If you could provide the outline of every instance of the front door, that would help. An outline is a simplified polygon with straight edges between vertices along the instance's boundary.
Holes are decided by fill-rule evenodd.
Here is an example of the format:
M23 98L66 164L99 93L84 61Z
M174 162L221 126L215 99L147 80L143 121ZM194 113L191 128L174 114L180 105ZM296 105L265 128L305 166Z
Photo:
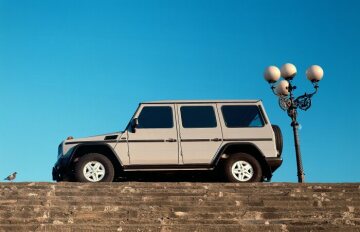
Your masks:
M178 153L179 146L178 144L176 118L174 111L174 104L142 104L139 108L134 117L138 119L138 124L136 127L134 132L128 132L128 138L130 165L155 165L178 164L179 162L178 157L179 151Z

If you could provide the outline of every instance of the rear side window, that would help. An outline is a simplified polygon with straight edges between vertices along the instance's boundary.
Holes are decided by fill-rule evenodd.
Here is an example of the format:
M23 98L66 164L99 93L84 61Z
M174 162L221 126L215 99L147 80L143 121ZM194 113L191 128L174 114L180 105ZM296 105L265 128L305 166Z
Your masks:
M230 106L222 106L221 109L225 123L226 127L231 128L257 127L262 127L264 126L264 122L259 110L260 109L256 106L234 106L228 105Z
M172 128L173 126L173 119L172 108L168 106L145 106L138 117L138 121L139 123L137 127L138 128Z
M184 128L212 128L217 127L216 117L215 115L214 108L211 106L182 106L180 109L183 129Z

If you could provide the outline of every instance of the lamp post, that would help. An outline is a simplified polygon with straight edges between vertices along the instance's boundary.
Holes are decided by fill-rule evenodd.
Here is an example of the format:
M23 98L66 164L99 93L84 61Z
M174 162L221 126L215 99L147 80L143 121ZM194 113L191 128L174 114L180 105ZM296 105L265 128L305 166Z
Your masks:
M280 108L287 112L288 116L292 119L291 125L293 129L296 156L297 166L297 174L299 183L304 183L304 173L302 163L300 148L300 144L298 130L299 124L297 120L297 110L298 108L305 111L311 107L311 99L317 92L319 87L318 83L323 77L323 69L317 65L313 65L308 68L306 72L307 79L310 80L314 88L314 92L310 93L311 94L305 93L295 98L293 91L297 88L292 82L297 72L296 68L293 64L287 63L282 66L280 71L276 66L270 66L265 69L264 76L265 80L270 84L272 92L279 97L279 104ZM279 77L283 77L282 81Z

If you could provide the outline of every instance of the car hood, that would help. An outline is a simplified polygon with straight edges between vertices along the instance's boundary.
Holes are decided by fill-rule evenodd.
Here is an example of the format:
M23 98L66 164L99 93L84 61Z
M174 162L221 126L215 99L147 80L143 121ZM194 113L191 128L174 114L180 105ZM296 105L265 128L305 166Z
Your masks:
M98 135L86 137L76 138L69 140L65 140L65 142L86 142L99 141L97 142L104 141L108 141L118 140L123 133L124 132L113 132L115 133L110 133Z

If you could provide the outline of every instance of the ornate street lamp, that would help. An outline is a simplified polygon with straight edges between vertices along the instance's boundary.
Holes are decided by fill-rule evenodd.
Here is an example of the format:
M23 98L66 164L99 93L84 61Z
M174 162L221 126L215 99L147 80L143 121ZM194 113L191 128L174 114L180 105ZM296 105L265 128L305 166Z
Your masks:
M315 90L311 94L306 93L302 95L295 98L292 92L297 88L292 82L297 72L296 67L292 64L288 63L281 66L281 71L275 66L270 66L265 69L264 76L265 80L269 83L274 94L279 97L279 106L285 111L292 120L291 125L293 129L296 155L297 167L298 182L303 184L304 180L304 173L302 163L300 150L298 129L299 125L297 121L297 110L298 108L305 111L311 107L311 99L317 92L319 87L318 83L323 77L323 69L317 65L313 65L308 68L306 72L307 79L311 81ZM281 76L284 80L279 80Z

